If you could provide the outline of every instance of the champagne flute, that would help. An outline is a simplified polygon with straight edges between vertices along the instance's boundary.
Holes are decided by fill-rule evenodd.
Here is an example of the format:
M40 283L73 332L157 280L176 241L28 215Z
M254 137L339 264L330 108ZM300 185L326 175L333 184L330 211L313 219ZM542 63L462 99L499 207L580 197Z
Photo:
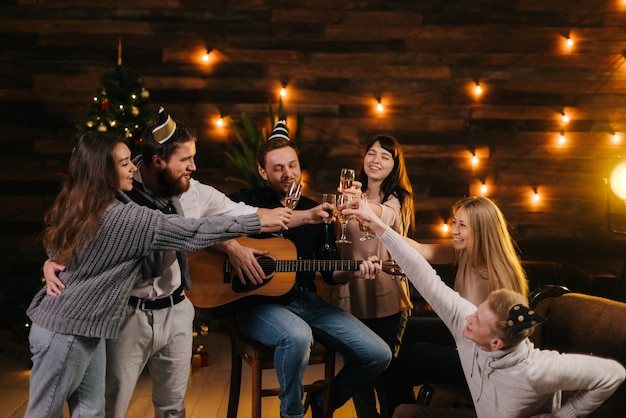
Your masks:
M337 197L337 207L336 214L341 226L341 235L339 239L334 242L339 243L351 244L353 242L347 239L346 234L347 225L350 219L350 215L343 215L342 209L347 208L352 200L353 196L350 194L342 194Z
M302 187L302 183L294 183L296 182L290 184L290 186L286 194L285 201L285 207L289 208L293 210L296 206L301 196ZM273 235L279 237L284 237L282 227L279 232Z
M360 230L365 233L360 237L360 241L366 241L375 238L374 236L369 233L369 228L362 223L360 219L359 220L358 219L359 223ZM360 198L366 205L367 203L367 197L365 193L361 193Z
M289 208L293 210L296 206L301 196L302 184L298 183L292 183L286 195L285 202L285 207Z
M355 170L353 169L347 168L343 168L341 169L340 178L340 182L339 187L343 190L347 189L353 186L352 185L352 184L355 179Z
M333 251L337 251L333 247L330 242L330 225L334 222L335 218L336 198L337 198L336 194L326 194L326 193L322 195L322 206L324 210L328 213L328 217L324 218L325 228L325 241L322 250L326 252Z

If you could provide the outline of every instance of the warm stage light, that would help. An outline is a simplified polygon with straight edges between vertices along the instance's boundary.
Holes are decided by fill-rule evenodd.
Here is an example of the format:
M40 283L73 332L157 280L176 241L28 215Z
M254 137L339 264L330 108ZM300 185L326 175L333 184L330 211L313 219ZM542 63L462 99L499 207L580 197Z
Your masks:
M610 180L610 185L611 189L616 196L620 199L626 202L626 161L621 162L615 166L611 173Z

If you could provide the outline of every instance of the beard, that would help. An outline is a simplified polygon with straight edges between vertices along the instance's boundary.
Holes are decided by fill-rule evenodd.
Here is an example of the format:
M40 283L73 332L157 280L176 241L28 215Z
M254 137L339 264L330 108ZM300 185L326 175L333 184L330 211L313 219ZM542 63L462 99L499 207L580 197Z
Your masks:
M183 177L175 177L167 167L166 169L162 170L157 173L157 178L160 189L161 194L165 196L177 196L187 191L190 186L190 181Z

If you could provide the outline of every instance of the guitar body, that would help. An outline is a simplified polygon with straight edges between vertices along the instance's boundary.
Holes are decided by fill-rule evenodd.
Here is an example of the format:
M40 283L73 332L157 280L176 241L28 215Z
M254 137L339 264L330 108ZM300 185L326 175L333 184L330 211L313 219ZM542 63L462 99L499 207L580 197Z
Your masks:
M192 282L192 289L184 292L195 307L222 312L235 310L267 301L286 304L292 300L295 294L295 271L285 272L275 271L275 260L297 260L297 252L293 243L287 239L278 237L263 239L256 239L248 237L242 237L236 239L241 245L262 250L268 251L268 254L256 257L266 274L266 278L262 285L243 285L238 276L234 273L227 257L223 252L208 248L187 254Z
M239 277L234 273L230 262L224 253L211 248L208 248L188 254L190 274L193 283L192 289L184 291L193 305L209 317L220 317L251 305L266 302L288 304L295 296L296 291L295 282L296 271L333 271L338 270L357 271L362 260L298 260L295 245L287 239L278 237L263 239L242 237L236 239L241 245L267 251L267 254L256 257L265 274L264 282L259 285L253 285L247 282L241 283ZM393 260L380 261L383 272L393 275L402 275L402 271Z

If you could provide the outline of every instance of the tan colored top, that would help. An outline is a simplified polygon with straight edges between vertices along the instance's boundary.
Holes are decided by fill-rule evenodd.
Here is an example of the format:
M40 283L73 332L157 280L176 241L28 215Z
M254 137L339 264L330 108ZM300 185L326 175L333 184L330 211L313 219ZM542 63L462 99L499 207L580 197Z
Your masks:
M381 272L374 280L367 280L355 277L354 272L344 272L335 276L335 280L348 282L343 285L336 285L331 287L329 296L332 303L349 312L361 319L374 318L380 318L395 314L401 311L411 309L407 279ZM360 242L359 238L365 233L359 229L359 224L357 220L352 220L348 223L347 236L353 244L337 244L342 259L362 260L375 254L380 260L390 260L389 254L378 238ZM401 231L400 201L392 195L385 203L381 204L382 212L380 217L382 221L397 231ZM369 203L379 203L370 198Z
M462 251L459 256L458 265L458 269L455 277L454 288L461 296L469 301L476 306L480 305L486 299L490 292L488 276L486 269L482 268L476 273L472 272L467 263L467 251Z

